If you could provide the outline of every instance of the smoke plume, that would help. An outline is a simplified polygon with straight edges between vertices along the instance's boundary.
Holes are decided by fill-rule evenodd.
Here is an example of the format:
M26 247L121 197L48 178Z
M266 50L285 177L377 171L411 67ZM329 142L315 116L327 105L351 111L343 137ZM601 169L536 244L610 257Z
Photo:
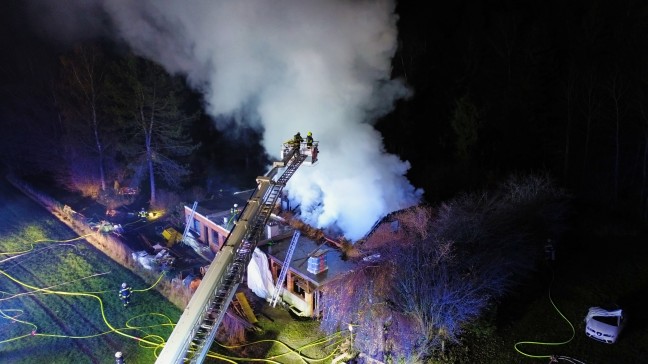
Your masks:
M400 81L390 79L391 59L394 54L397 40L395 5L390 0L326 1L296 0L245 0L241 1L193 0L79 0L69 1L39 0L34 3L53 31L66 32L60 36L72 37L76 33L98 32L108 26L112 36L124 41L138 54L160 63L171 73L185 75L192 86L204 94L205 107L221 130L229 132L232 122L250 125L263 132L262 146L277 160L281 144L299 131L304 135L310 130L320 145L319 164L299 168L286 188L293 206L300 205L302 219L314 226L331 230L353 241L363 237L379 219L389 213L418 203L422 194L406 179L409 163L385 152L381 135L371 126L376 118L390 111L397 99L409 96L409 91ZM88 26L88 15L101 22ZM73 24L84 25L83 29L73 29Z

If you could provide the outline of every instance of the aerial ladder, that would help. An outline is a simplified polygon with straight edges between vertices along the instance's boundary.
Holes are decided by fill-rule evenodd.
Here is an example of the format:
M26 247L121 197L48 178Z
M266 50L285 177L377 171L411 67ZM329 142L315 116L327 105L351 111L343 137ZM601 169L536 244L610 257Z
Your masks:
M263 176L257 177L257 187L244 207L224 243L209 267L157 359L155 364L169 364L202 363L207 355L222 320L231 302L259 240L285 185L303 162L308 159L312 165L317 159L317 142L308 149L304 143L298 144L288 142L283 145L281 153L282 160L273 163L273 168ZM279 170L283 172L277 177Z
M286 255L282 269L276 283L273 295L270 303L274 308L278 300L283 287L283 283L286 277L292 258L292 256L298 241L301 234L299 230L295 230L288 250Z
M185 240L189 232L191 225L191 223L193 220L198 203L197 201L194 201L191 212L186 221L185 228L181 241L181 242L185 243Z

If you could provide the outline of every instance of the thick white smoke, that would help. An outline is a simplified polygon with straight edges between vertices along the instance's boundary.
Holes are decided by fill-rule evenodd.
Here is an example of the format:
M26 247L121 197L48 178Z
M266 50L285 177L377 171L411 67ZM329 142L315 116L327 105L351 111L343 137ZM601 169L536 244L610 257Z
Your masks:
M380 218L391 212L418 203L423 192L414 188L405 177L410 164L384 152L381 135L370 125L376 117L391 110L395 99L407 96L408 91L398 80L390 80L391 59L395 51L397 32L393 1L303 0L244 0L240 1L218 0L78 0L66 2L39 0L41 9L48 4L59 21L71 22L98 11L106 14L120 38L127 42L137 53L160 63L169 71L186 75L191 84L205 94L206 108L214 117L236 115L237 123L248 123L263 130L263 144L269 154L278 157L281 144L299 131L304 135L310 130L320 145L319 163L315 166L299 168L286 188L293 203L301 206L302 218L313 226L335 230L351 240L362 238ZM83 13L75 13L75 5L82 5Z

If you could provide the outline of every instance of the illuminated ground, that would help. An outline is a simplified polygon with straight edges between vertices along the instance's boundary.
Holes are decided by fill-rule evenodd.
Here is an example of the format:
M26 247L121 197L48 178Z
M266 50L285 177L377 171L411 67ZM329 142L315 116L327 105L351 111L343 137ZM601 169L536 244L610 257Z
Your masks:
M171 323L177 321L180 311L131 272L123 268L84 241L40 206L6 184L4 180L0 185L0 335L0 356L3 363L92 363L113 362L115 351L122 351L133 363L150 363L154 361L154 347L170 334ZM116 296L120 282L128 282L134 289L133 302L128 308L124 308Z

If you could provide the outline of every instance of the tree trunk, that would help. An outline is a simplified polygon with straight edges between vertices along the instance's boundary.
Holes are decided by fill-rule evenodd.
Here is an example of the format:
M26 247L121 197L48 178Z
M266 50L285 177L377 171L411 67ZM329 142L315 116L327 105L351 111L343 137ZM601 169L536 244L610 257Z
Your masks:
M644 139L642 164L641 168L640 199L640 216L644 219L648 218L648 150L648 116L645 111L643 106L640 101L639 108L644 124Z
M646 132L644 139L644 145L642 169L641 192L641 204L643 205L641 209L641 215L644 219L648 218L648 197L647 188L648 190L647 181L648 159L648 132Z
M592 125L595 114L599 108L600 105L595 104L597 103L595 92L593 74L590 72L588 79L586 92L585 93L585 116L586 122L584 146L582 169L581 177L587 180L586 174L587 174L589 151Z
M570 158L570 136L572 124L572 105L574 88L575 80L574 82L573 67L568 77L566 89L566 96L567 108L566 113L567 121L565 131L565 145L564 150L563 173L563 178L568 181L568 177L570 164L569 160Z
M612 83L610 92L613 100L614 111L615 133L614 137L615 149L613 177L613 203L616 203L618 199L619 182L620 146L620 123L621 115L620 102L622 95L621 86L618 74L612 77Z
M150 190L150 205L154 205L156 201L156 187L154 170L153 155L150 145L150 142L147 142L147 161L149 174Z
M93 126L95 142L98 154L98 163L100 182L102 191L106 191L106 185L104 165L104 155L103 146L99 137L98 123L95 105L93 102L92 110Z

